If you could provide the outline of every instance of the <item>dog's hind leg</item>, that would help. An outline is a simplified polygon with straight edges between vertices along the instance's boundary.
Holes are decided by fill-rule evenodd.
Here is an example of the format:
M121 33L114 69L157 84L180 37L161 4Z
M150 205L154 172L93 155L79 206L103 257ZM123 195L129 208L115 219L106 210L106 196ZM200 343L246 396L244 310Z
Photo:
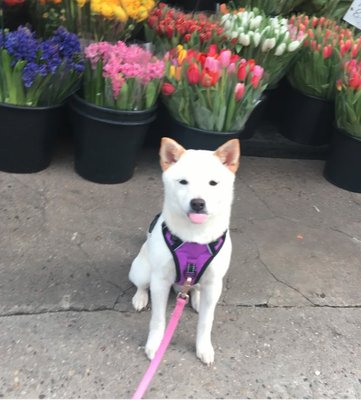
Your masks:
M132 263L131 268L129 274L129 279L137 288L136 292L132 299L132 303L135 310L140 311L146 307L148 303L149 299L148 288L149 290L150 282L151 267L148 260L147 247L147 243L144 243L139 253Z

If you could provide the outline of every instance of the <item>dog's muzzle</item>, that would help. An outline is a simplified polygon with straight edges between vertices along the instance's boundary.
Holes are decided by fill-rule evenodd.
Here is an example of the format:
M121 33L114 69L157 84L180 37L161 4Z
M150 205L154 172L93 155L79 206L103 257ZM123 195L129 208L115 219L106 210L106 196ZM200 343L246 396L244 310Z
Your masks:
M192 223L201 224L205 222L208 218L208 215L206 211L206 203L204 199L200 198L195 198L190 201L190 207L191 211L187 214L189 218Z

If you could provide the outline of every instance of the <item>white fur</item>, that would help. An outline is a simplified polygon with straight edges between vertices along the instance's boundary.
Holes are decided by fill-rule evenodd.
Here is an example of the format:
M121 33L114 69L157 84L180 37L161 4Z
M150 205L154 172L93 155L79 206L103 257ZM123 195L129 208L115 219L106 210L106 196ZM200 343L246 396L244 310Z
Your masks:
M161 229L162 222L165 221L170 231L185 242L209 243L217 239L228 229L233 197L233 186L235 175L229 168L226 161L220 159L219 154L210 151L194 150L186 151L176 143L167 138L161 146L177 145L177 155L174 160L169 159L169 166L163 166L164 200L162 213L152 232L148 237L132 264L128 278L137 286L137 291L132 300L133 306L139 311L146 307L148 302L148 291L150 287L152 306L152 315L150 323L150 329L145 351L149 359L153 358L163 336L166 322L166 306L170 290L175 281L176 273L172 256L164 240ZM197 356L207 365L214 363L214 352L211 340L211 333L215 308L221 294L223 278L229 266L232 245L228 232L225 242L220 251L210 264L198 283L192 290L192 307L199 312L196 345ZM201 198L205 200L208 220L201 224L192 223L187 215L190 211L190 201L196 198ZM169 157L168 153L161 148L161 159ZM210 180L219 183L214 186L210 185ZM234 157L239 158L239 145L237 140L238 152ZM180 180L186 180L189 184L181 184Z

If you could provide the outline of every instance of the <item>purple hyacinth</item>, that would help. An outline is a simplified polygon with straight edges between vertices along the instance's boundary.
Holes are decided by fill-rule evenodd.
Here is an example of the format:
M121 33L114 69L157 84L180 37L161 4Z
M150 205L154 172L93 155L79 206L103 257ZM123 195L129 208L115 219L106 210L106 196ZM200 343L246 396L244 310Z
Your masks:
M58 45L59 51L60 56L66 61L68 67L74 70L79 73L83 72L84 68L84 63L80 56L81 52L81 48L80 43L76 34L68 32L64 27L59 27L54 34L49 40Z
M11 100L15 104L51 104L62 101L77 88L80 75L84 69L80 44L76 35L68 32L65 28L59 28L52 37L46 40L37 39L34 33L26 27L19 27L15 32L0 31L0 49L4 49L9 57L0 57L0 62L4 62L4 65L0 65L0 79L7 79L7 87L12 89L13 96ZM24 88L33 90L17 90L19 78L18 74L3 74L6 69L11 71L15 66L21 74L21 78Z
M8 32L5 36L4 47L12 58L12 65L15 65L18 60L24 60L30 62L34 62L36 58L39 47L39 43L35 38L33 33L27 28L23 27L19 27L16 31Z

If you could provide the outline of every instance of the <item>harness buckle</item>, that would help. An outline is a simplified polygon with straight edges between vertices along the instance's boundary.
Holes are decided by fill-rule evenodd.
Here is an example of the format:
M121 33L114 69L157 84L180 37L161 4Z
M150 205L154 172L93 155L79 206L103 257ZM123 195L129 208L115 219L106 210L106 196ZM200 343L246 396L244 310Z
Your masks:
M178 293L177 298L181 298L185 300L186 300L187 304L189 300L189 292L192 287L192 278L188 276L180 292Z

